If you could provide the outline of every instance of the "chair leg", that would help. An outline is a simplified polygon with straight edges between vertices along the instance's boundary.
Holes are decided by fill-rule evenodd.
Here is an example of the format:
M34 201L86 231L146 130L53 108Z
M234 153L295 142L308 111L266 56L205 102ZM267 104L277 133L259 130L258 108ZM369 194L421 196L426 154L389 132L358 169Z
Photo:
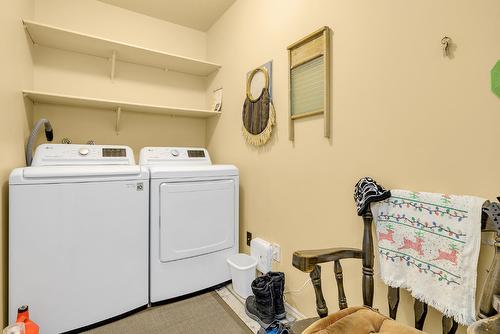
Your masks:
M343 282L343 272L340 260L336 260L334 263L334 269L336 281L337 282L338 294L339 307L340 309L344 309L348 307L348 306L344 289Z
M317 312L318 314L321 318L326 317L328 314L328 310L325 299L324 298L321 286L321 268L319 265L315 265L314 270L310 273L310 277L315 291L316 301Z

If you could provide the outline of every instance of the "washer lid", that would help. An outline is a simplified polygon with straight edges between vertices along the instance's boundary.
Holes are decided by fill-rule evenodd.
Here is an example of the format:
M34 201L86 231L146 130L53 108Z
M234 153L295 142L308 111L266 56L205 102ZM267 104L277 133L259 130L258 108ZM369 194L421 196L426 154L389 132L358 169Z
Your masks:
M194 177L206 177L229 176L238 176L239 172L237 168L233 165L207 165L203 166L150 166L150 171L151 179L179 178Z
M148 173L146 168L139 166L132 166L120 165L118 166L54 166L32 167L18 168L12 171L9 181L10 184L25 184L48 183L81 182L96 181L131 180L148 179Z

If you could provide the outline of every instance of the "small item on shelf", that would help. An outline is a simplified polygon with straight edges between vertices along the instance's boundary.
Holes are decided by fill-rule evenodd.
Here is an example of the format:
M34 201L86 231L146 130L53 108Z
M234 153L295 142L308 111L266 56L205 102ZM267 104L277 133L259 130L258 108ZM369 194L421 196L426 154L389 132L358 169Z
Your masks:
M213 91L213 101L211 110L220 112L222 109L223 87L220 88Z

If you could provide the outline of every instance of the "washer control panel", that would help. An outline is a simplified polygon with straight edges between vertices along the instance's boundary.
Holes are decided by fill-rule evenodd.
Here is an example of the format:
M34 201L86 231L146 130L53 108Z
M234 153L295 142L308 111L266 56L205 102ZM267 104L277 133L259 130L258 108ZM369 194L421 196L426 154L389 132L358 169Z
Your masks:
M135 161L132 149L128 146L114 145L90 145L68 144L43 144L37 147L33 160L32 166L46 166L69 165L135 165Z
M140 155L139 164L144 165L152 165L159 164L163 165L174 164L180 165L184 164L189 165L210 165L211 161L207 150L203 148L192 148L170 147L146 147L140 150Z

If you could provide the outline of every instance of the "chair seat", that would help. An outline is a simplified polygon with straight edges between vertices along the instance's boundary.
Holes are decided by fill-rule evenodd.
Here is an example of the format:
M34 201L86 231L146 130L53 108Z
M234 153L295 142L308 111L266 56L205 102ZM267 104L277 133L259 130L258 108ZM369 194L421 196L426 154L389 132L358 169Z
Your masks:
M500 333L500 313L492 317L480 320L468 327L467 332L469 334L477 334L496 333Z
M380 313L372 309L365 307L352 307L344 309L320 319L314 318L301 321L297 322L293 327L293 333L298 334L367 334L371 333L392 334L422 334L423 332L406 325L399 323ZM306 325L308 320L311 325L304 329L298 328Z

